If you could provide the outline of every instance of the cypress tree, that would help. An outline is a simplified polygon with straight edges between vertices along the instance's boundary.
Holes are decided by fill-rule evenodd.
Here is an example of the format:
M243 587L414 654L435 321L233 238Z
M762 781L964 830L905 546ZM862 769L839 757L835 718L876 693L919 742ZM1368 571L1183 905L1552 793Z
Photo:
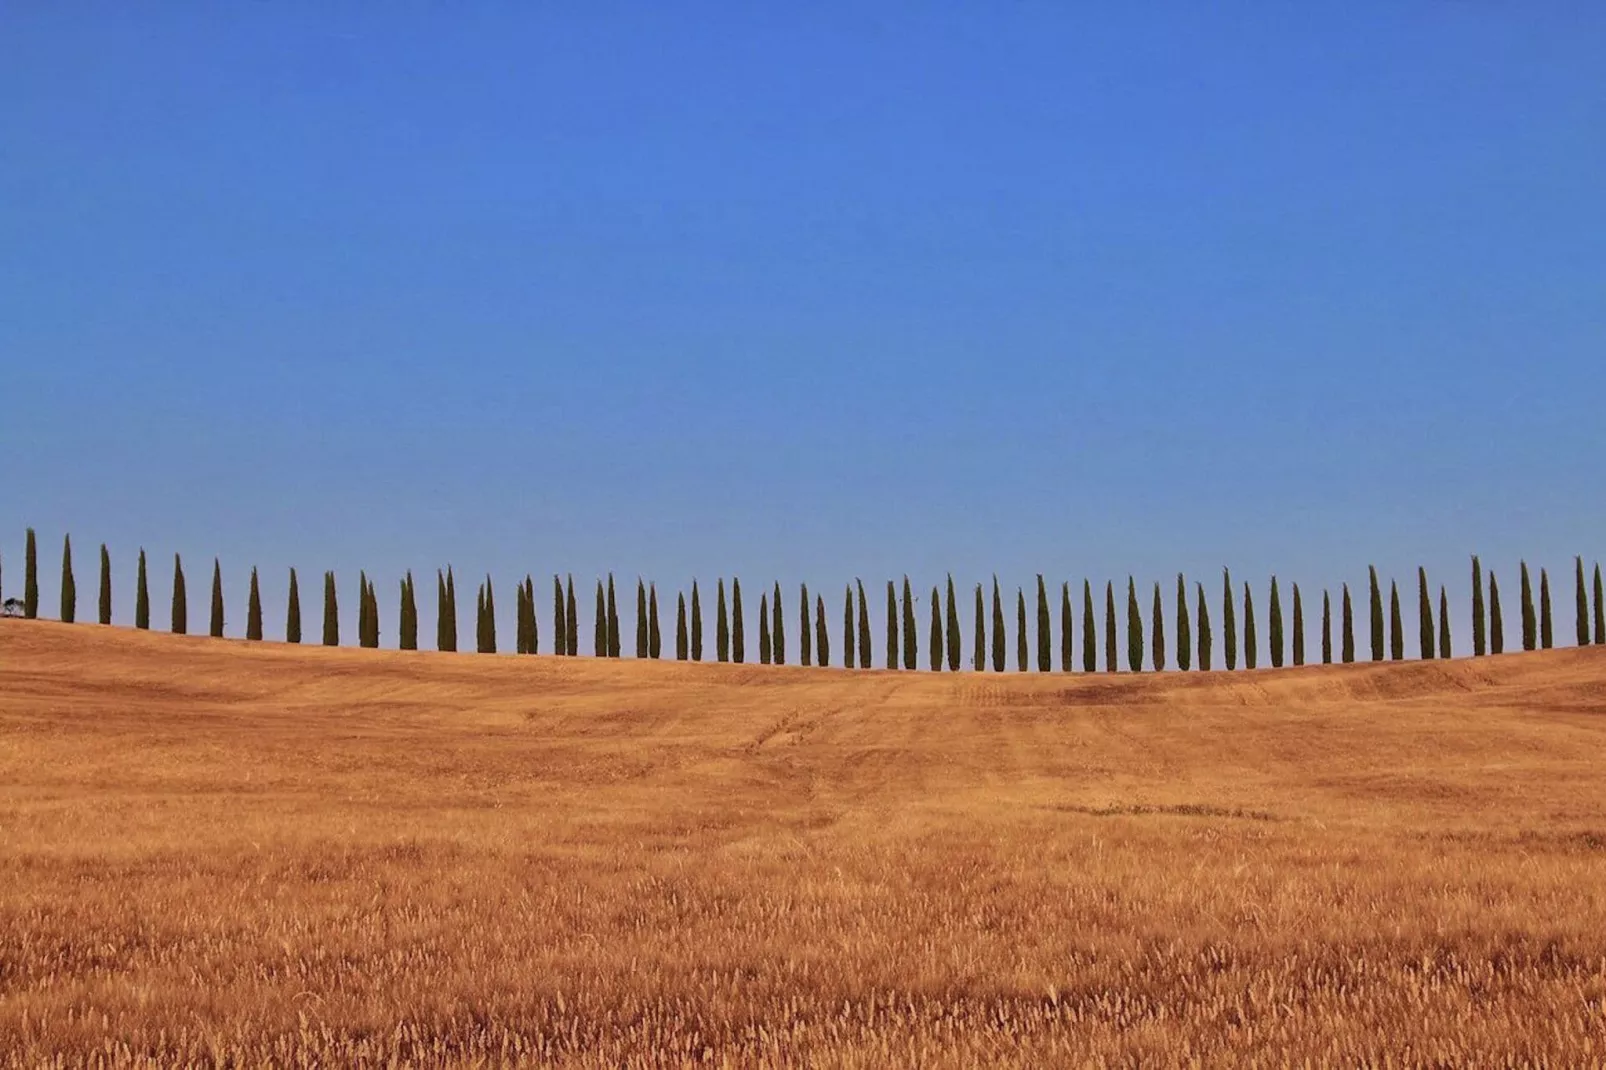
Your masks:
M914 671L917 667L917 631L916 616L908 577L903 577L903 607L902 632L903 662L905 670Z
M568 652L567 647L568 623L566 607L561 579L554 573L553 580L553 610L555 645L555 653L560 656L566 656Z
M856 667L855 650L855 625L853 609L853 593L851 585L845 585L843 626L844 650L844 668L852 669Z
M973 671L985 671L987 660L986 629L986 616L983 584L977 583L975 587L973 659L972 664Z
M611 658L619 658L621 654L621 639L614 579L613 575L610 571L608 578L607 591L607 655Z
M222 638L224 633L224 603L219 559L214 558L214 572L212 580L210 625L209 631L212 638Z
M1097 632L1096 619L1090 581L1084 577L1082 627L1082 667L1084 672L1095 673L1097 666Z
M1575 558L1576 570L1576 645L1580 647L1589 646L1590 639L1589 603L1582 558L1579 556Z
M1496 576L1492 570L1489 573L1489 626L1490 654L1503 654L1503 619Z
M526 600L529 634L529 653L535 655L539 653L539 629L538 618L535 606L535 598L533 578L527 575L525 583Z
M1375 566L1369 566L1370 623L1371 655L1374 662L1382 661L1384 657L1384 622L1382 596Z
M1116 615L1113 591L1113 581L1107 581L1105 605L1105 672L1113 673L1118 671L1118 644L1116 630Z
M1472 555L1472 628L1474 656L1485 656L1487 647L1486 640L1485 607L1481 565L1478 555Z
M1247 669L1254 670L1257 666L1258 648L1251 589L1247 581L1244 585L1244 629L1243 646L1244 662Z
M61 591L61 609L60 620L64 623L75 623L76 613L76 586L72 568L70 536L64 536L64 542L62 560Z
M1292 628L1292 664L1298 668L1305 664L1305 635L1302 604L1300 589L1296 581L1292 586L1292 613L1293 617Z
M1127 603L1127 659L1129 671L1138 672L1142 671L1143 655L1143 632L1141 616L1135 589L1134 579L1129 575L1129 585Z
M886 588L886 667L890 670L896 670L898 666L900 647L898 640L899 625L895 583L889 579Z
M409 569L403 582L402 589L400 638L399 643L400 649L408 651L418 651L418 616L415 583L412 573Z
M992 632L991 641L992 666L995 673L1005 671L1006 639L1003 608L996 573L993 577L991 628Z
M1540 636L1542 649L1552 649L1553 643L1551 601L1547 570L1541 567L1540 574Z
M379 611L376 587L372 581L364 580L368 627L367 646L371 649L377 649L380 644L380 628Z
M799 664L804 667L809 667L813 660L812 640L810 624L810 600L806 583L801 583L800 588L799 611Z
M772 644L769 609L767 604L768 594L761 591L761 598L759 616L759 664L769 666L772 662Z
M106 545L102 542L100 550L99 620L102 625L110 625L112 612L112 591L109 555Z
M744 662L745 656L744 625L744 617L739 580L733 578L732 623L732 658L735 663L740 664Z
M785 665L784 619L781 592L777 581L773 588L771 607L772 621L771 645L772 649L772 663L776 665Z
M1600 565L1596 562L1593 574L1593 599L1594 603L1593 626L1593 640L1595 645L1606 645L1606 598L1604 598L1602 575Z
M1213 639L1206 595L1202 583L1196 582L1196 597L1198 628L1198 658L1200 671L1210 671L1212 667L1212 657Z
M1524 560L1521 564L1520 575L1521 615L1522 627L1522 643L1524 651L1534 651L1537 647L1537 630L1532 589L1527 565Z
M816 659L815 663L820 667L830 667L830 654L828 628L825 606L821 595L816 595L816 646L815 651Z
M954 672L959 671L961 666L962 633L956 601L955 587L950 573L947 577L946 596L946 643L948 670Z
M369 610L368 599L368 586L365 571L360 571L359 578L359 594L357 635L359 648L366 648L368 644L369 623L368 614Z
M447 624L449 617L449 606L447 598L444 576L441 571L437 568L437 635L436 642L438 651L447 651L451 649L447 633Z
M1163 672L1166 667L1166 654L1164 636L1164 613L1160 587L1158 581L1154 583L1151 616L1151 657L1154 671Z
M722 578L718 580L717 595L716 628L716 655L719 662L723 663L729 661L729 651L730 639L727 607L724 584Z
M648 598L648 652L651 659L658 660L661 656L661 640L660 617L655 583L649 585Z
M608 635L606 597L603 583L600 577L597 581L595 602L594 645L594 656L600 658L608 657Z
M334 647L339 645L338 605L335 578L333 571L325 571L324 594L323 645Z
M171 630L173 634L187 634L187 592L180 556L175 553L174 576L171 610Z
M485 585L486 596L485 601L486 631L487 636L486 645L486 653L497 653L496 622L494 599L494 593L491 578L487 573Z
M691 660L701 662L703 658L703 629L699 587L697 582L694 578L691 597L690 626L690 650Z
M868 614L866 594L862 582L856 580L857 585L859 666L866 669L871 668L871 652L872 644L870 619Z
M1268 631L1270 663L1273 668L1282 668L1284 663L1284 633L1279 590L1276 577L1272 575L1268 611Z
M568 633L566 644L566 656L573 657L578 656L579 632L579 620L572 574L566 574L566 591L565 604Z
M302 640L302 627L301 610L296 570L292 567L290 571L286 624L286 642L292 644L300 644Z
M1346 582L1342 587L1341 626L1341 659L1344 664L1354 663L1356 655L1356 648L1352 602L1349 590Z
M1404 639L1401 613L1396 581L1391 580L1390 601L1390 652L1392 660L1398 661L1404 659Z
M262 610L257 569L253 567L251 575L248 599L248 616L246 632L246 639L250 641L261 641L263 637L263 627Z
M482 654L487 652L487 637L485 603L485 592L483 583L477 588L476 613L476 652Z
M1432 615L1431 597L1424 568L1419 567L1419 657L1423 660L1431 660L1434 656L1434 647L1435 633Z
M458 616L456 607L455 580L452 566L447 567L445 591L446 597L446 615L444 623L447 644L443 649L455 653L458 649Z
M1017 587L1017 667L1019 672L1026 672L1028 668L1028 639L1026 607L1023 590Z
M1073 638L1074 612L1069 592L1069 581L1062 581L1062 593L1060 619L1061 673L1070 673L1074 671L1075 651Z
M1439 657L1446 660L1451 658L1451 633L1448 612L1447 592L1441 584L1440 600L1439 633Z
M1043 576L1037 573L1037 670L1042 673L1052 672L1052 641L1050 613Z
M1329 590L1324 589L1322 607L1321 640L1322 664L1329 666L1332 662L1332 622Z
M931 593L930 610L929 657L931 671L940 672L942 668L944 633L941 609L941 600L938 588L934 586Z
M676 661L686 661L689 657L689 640L687 624L687 616L685 596L683 592L677 592L676 639Z
M30 528L26 530L25 566L24 615L26 619L37 619L38 615L39 592L36 537L34 529Z
M144 549L140 548L138 557L135 617L135 629L147 630L150 628L150 599L148 586L146 557Z
M1237 669L1238 653L1238 642L1234 594L1230 578L1230 570L1223 568L1223 623L1225 668L1230 671Z
M1190 616L1188 610L1184 575L1179 572L1177 577L1176 600L1177 666L1180 671L1189 671L1192 666L1192 641Z
M642 579L638 576L638 586L636 603L636 656L639 660L648 658L650 645L646 589Z

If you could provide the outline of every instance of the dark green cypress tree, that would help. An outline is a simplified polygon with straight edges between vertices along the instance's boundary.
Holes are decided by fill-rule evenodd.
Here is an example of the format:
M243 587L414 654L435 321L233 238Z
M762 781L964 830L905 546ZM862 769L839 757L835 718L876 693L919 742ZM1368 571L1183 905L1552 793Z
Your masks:
M776 665L785 665L784 611L779 583L775 582L773 589L771 606L772 622L772 663Z
M649 627L647 615L647 600L646 589L642 579L638 576L638 585L636 605L636 658L645 660L649 655Z
M1540 568L1540 630L1541 648L1547 650L1553 647L1553 637L1550 588L1548 582L1548 574L1546 569Z
M1292 662L1295 667L1302 667L1305 663L1305 632L1301 594L1298 584L1294 583L1292 587Z
M594 656L600 658L608 657L608 634L606 596L603 582L599 577L597 581L595 602L594 645Z
M1447 592L1441 584L1440 600L1439 633L1439 657L1446 660L1451 658L1451 633L1448 612Z
M1251 589L1247 582L1243 586L1244 596L1244 621L1243 652L1246 669L1253 670L1257 667L1258 648Z
M296 570L292 567L290 571L286 624L286 642L292 644L300 644L302 640L302 622L298 583Z
M246 633L246 639L250 641L261 641L263 637L263 627L262 610L257 569L253 567L251 574L248 598L248 615Z
M494 601L494 593L491 578L487 575L485 585L486 597L485 601L486 631L487 635L486 652L494 654L497 650L496 619Z
M212 638L222 638L224 633L224 603L219 559L214 558L214 572L212 580L210 624L209 632Z
M1322 629L1321 650L1322 664L1330 665L1333 659L1332 638L1332 619L1329 593L1325 588L1323 592L1322 615Z
M1432 615L1431 597L1424 568L1419 566L1419 657L1423 660L1431 660L1434 656L1434 647L1435 633Z
M857 589L858 629L858 648L859 658L858 663L861 668L871 668L871 654L872 644L870 620L867 609L867 598L862 582L856 580Z
M1576 570L1576 645L1580 647L1589 646L1590 639L1589 603L1582 557L1575 557Z
M455 584L455 579L452 567L449 565L446 574L446 611L445 626L447 645L444 649L455 653L458 649L458 615L456 607Z
M607 655L612 658L619 658L621 654L621 638L614 580L613 575L610 571L608 578L607 593Z
M369 649L377 649L380 645L381 633L378 600L376 587L372 581L368 581L366 585L366 599L368 604L369 642Z
M954 583L950 572L947 577L946 596L946 623L945 633L948 670L954 672L959 671L961 666L962 631L957 607Z
M447 631L450 609L447 597L444 576L441 571L437 568L437 637L436 642L438 651L451 651L451 646Z
M401 605L400 649L408 651L418 651L418 615L415 580L409 569L403 582Z
M768 593L761 593L759 617L759 664L768 665L772 664L772 642L769 609L767 603Z
M1069 592L1069 581L1062 581L1061 618L1060 624L1061 673L1070 673L1074 671L1075 653L1073 636L1074 620L1074 611Z
M697 582L694 578L691 596L690 625L690 653L692 661L699 662L703 661L703 626L699 587Z
M1082 667L1084 672L1095 673L1097 666L1097 626L1090 581L1084 577L1082 627Z
M1028 668L1028 637L1026 607L1023 590L1017 587L1017 668L1019 672L1026 672Z
M816 633L815 662L818 667L830 667L830 652L827 619L823 596L816 595Z
M804 667L809 667L813 660L812 638L810 624L810 600L806 583L801 583L800 587L799 610L799 664Z
M917 629L916 616L909 580L906 574L903 578L902 637L904 670L913 671L917 668Z
M1141 616L1135 589L1135 580L1129 574L1129 585L1127 603L1127 660L1129 671L1138 672L1142 671L1144 642Z
M716 655L719 662L723 663L729 661L730 632L724 583L722 578L718 580L717 595L716 626Z
M323 645L334 647L339 645L338 607L335 577L333 571L325 571L324 594Z
M657 660L661 658L661 640L660 617L655 584L649 584L648 599L648 653L652 659Z
M368 586L365 571L360 571L359 578L359 590L357 635L359 649L368 647L369 625L368 614L369 610L368 599Z
M733 578L732 623L732 657L734 662L739 664L745 661L744 618L739 580Z
M1524 560L1521 564L1520 575L1521 613L1522 629L1522 643L1524 651L1534 651L1537 647L1537 627L1532 588L1528 568Z
M572 574L566 574L565 611L566 623L568 631L565 656L573 657L578 656L579 638L580 627L576 599Z
M1397 583L1391 580L1390 603L1390 652L1392 660L1398 661L1404 659L1404 640L1402 618L1397 588Z
M982 584L977 583L975 587L973 657L972 671L985 672L987 661L985 597Z
M36 535L33 528L26 529L25 563L24 615L26 619L38 619L39 592Z
M487 653L487 636L485 602L485 592L483 583L477 588L476 615L476 652L482 654Z
M1176 599L1177 664L1180 671L1186 672L1192 668L1192 640L1190 615L1188 609L1184 575L1179 572L1177 576Z
M1223 624L1225 668L1230 671L1237 669L1238 653L1238 642L1235 604L1229 569L1223 568Z
M1113 592L1113 581L1107 581L1105 607L1105 672L1113 673L1118 671L1118 647L1115 602Z
M855 625L853 607L853 593L851 585L845 585L843 628L844 646L844 668L852 669L856 667L855 650Z
M1351 595L1346 583L1342 587L1341 614L1341 659L1343 663L1348 664L1355 662L1356 648L1353 611Z
M992 666L994 672L1005 672L1006 650L1006 640L1004 616L1000 591L996 574L994 574L992 595L991 644Z
M72 568L70 536L64 536L61 583L61 607L60 620L64 623L75 623L76 613L76 585Z
M941 611L941 601L938 588L934 586L931 593L930 610L929 655L931 672L940 672L942 668L944 633Z
M1496 576L1492 570L1489 573L1489 628L1490 652L1497 655L1503 653L1503 619Z
M533 655L539 654L539 630L538 617L535 605L535 598L533 578L527 575L525 583L526 601L529 635L529 653Z
M175 553L174 577L171 610L171 630L173 634L187 634L187 591L180 556Z
M686 600L683 592L677 592L676 639L676 660L686 662L689 658L690 650L687 620Z
M1380 587L1375 566L1369 566L1369 579L1371 646L1372 661L1378 662L1384 659L1384 612Z
M898 638L899 621L896 600L896 587L894 581L888 580L886 588L886 667L890 670L896 670L898 666L900 649Z
M553 610L555 645L555 655L567 656L568 619L561 578L554 573L553 580Z
M1155 672L1163 672L1166 667L1166 653L1164 635L1164 613L1160 585L1155 581L1151 611L1151 662Z
M1210 671L1212 667L1213 638L1207 600L1202 582L1197 582L1196 587L1196 597L1198 628L1198 659L1200 671Z
M112 594L111 573L109 555L106 545L102 543L100 549L99 622L103 625L110 625L112 613Z
M1046 594L1046 589L1042 573L1037 575L1037 603L1036 607L1037 643L1037 670L1042 673L1052 672L1052 641L1050 612Z
M150 628L150 598L148 585L146 555L144 549L140 548L138 557L135 617L135 629L147 630Z
M1270 663L1273 668L1282 668L1284 663L1284 636L1280 597L1277 579L1273 575L1271 582L1268 610L1268 631Z
M1593 623L1593 640L1595 645L1606 645L1606 596L1606 588L1603 588L1603 583L1600 565L1596 562L1593 573L1593 600L1594 604Z
M1472 631L1474 656L1484 656L1487 650L1486 637L1485 606L1481 565L1478 555L1472 555Z

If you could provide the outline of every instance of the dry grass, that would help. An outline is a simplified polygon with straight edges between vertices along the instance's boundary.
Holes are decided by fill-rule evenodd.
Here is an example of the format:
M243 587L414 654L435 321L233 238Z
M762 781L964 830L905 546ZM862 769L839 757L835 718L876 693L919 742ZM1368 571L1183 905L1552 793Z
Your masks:
M1606 1034L1606 648L1440 663L1164 677L950 676L321 650L0 620L0 1065L182 1063L659 1066L1291 1065L1602 1065Z

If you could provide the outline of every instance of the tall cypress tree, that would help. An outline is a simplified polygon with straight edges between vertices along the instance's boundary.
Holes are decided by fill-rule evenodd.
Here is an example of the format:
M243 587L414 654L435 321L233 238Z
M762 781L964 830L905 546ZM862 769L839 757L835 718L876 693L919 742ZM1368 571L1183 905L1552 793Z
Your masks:
M26 529L25 564L24 614L26 619L37 619L38 615L39 592L36 537L34 529L30 528Z
M638 586L636 604L636 658L645 660L649 655L649 626L647 616L647 602L646 589L642 579L638 576Z
M717 585L716 634L716 657L719 662L724 663L729 660L730 634L728 614L724 583L721 577Z
M444 625L447 644L443 649L455 653L458 649L458 615L456 607L455 584L455 578L452 566L448 565L446 576L446 615Z
M816 631L815 664L820 667L830 667L830 652L828 627L825 606L822 595L816 595Z
M63 623L75 623L76 613L76 586L72 568L70 536L65 536L63 545L61 587L61 611L60 618Z
M437 626L436 649L443 652L451 650L451 645L448 637L447 628L450 610L446 592L445 579L441 571L437 568Z
M1127 659L1129 671L1140 672L1142 668L1144 643L1142 621L1133 578L1129 574L1129 583L1127 603Z
M1575 557L1576 570L1576 645L1580 647L1589 646L1590 639L1589 603L1582 557Z
M1224 659L1225 667L1228 671L1237 669L1238 653L1238 640L1234 596L1229 569L1223 568L1223 617Z
M1522 643L1524 651L1534 651L1537 647L1537 621L1534 609L1533 594L1527 565L1525 561L1521 563L1520 572L1521 617L1522 625Z
M1258 647L1251 588L1247 582L1243 585L1244 597L1244 627L1243 650L1245 667L1250 670L1257 668Z
M1212 667L1212 657L1213 639L1206 595L1202 583L1196 582L1196 597L1198 628L1198 659L1200 671L1210 671Z
M1474 656L1485 656L1487 647L1486 640L1485 606L1481 565L1478 555L1472 555L1472 631Z
M759 664L769 666L772 662L772 645L769 610L767 602L768 594L761 591L761 600L759 610Z
M941 601L938 588L934 586L931 593L930 610L929 655L931 672L940 672L942 668L944 633L941 611Z
M171 610L171 630L173 634L187 634L187 591L180 556L175 553L174 576Z
M1028 668L1028 637L1026 606L1023 589L1017 587L1017 667L1019 672L1026 672Z
M1302 604L1299 586L1296 581L1292 586L1292 613L1293 617L1292 630L1292 662L1294 666L1299 667L1305 665L1305 635Z
M600 658L608 657L608 634L606 596L603 582L599 577L597 581L595 602L594 645L594 656Z
M993 577L991 627L991 643L992 667L994 672L1001 672L1005 671L1006 643L1005 625L1000 591L996 574Z
M1606 589L1603 589L1603 583L1600 565L1596 562L1593 574L1593 599L1594 603L1593 626L1593 640L1595 645L1606 645L1606 597Z
M335 577L333 571L325 571L324 594L323 645L334 647L339 645L338 607Z
M365 571L360 570L359 581L358 623L357 634L359 649L368 647L369 623L368 585Z
M784 615L779 583L775 582L773 587L771 608L772 620L772 663L776 665L785 665Z
M844 668L852 669L856 668L855 648L855 625L853 607L853 593L851 585L845 585L843 626L844 652Z
M1166 667L1166 653L1164 637L1164 613L1160 585L1154 582L1151 616L1151 660L1155 672L1163 672Z
M955 672L960 671L961 661L962 631L956 601L955 588L951 573L947 576L946 599L946 643L948 670Z
M1503 654L1503 619L1496 576L1492 569L1489 573L1489 628L1490 654Z
M683 592L677 592L676 637L676 660L685 661L689 659L690 649L687 622L687 613L685 596Z
M732 658L734 662L739 664L745 661L744 619L739 579L733 578L732 621Z
M486 601L484 584L482 582L477 589L476 612L476 652L482 654L487 653Z
M1268 630L1270 663L1273 668L1282 668L1284 663L1284 633L1279 590L1276 577L1272 575L1268 611Z
M566 589L565 600L566 622L568 629L568 635L566 645L566 655L571 657L578 656L579 632L579 620L572 574L566 574Z
M1090 581L1084 577L1082 627L1082 667L1084 672L1095 673L1097 666L1097 626Z
M539 653L539 627L538 618L535 606L535 596L533 578L527 575L525 582L526 601L529 633L529 653L534 655Z
M102 542L100 550L99 621L103 625L110 625L112 612L112 596L111 573L109 555L106 545Z
M886 667L890 670L897 670L899 661L900 647L898 639L899 620L896 599L896 589L894 581L888 580L886 588Z
M286 624L286 642L292 644L300 644L302 640L302 622L298 583L296 570L292 567L290 571Z
M872 644L870 620L867 609L867 600L862 581L856 580L858 617L858 648L859 658L858 663L861 668L871 668L871 654Z
M135 617L135 629L147 630L150 628L150 598L148 584L146 555L144 550L141 546L138 557Z
M1369 566L1370 622L1371 655L1374 662L1382 661L1384 657L1384 622L1382 596L1375 566Z
M661 656L661 640L660 617L655 583L649 584L648 599L648 652L651 659L658 660Z
M251 574L248 598L248 615L246 633L246 639L250 641L260 641L263 637L263 627L262 610L257 569L253 566Z
M799 664L804 667L810 666L813 659L812 641L810 623L810 600L806 583L801 583L800 587L799 610Z
M1353 611L1350 591L1346 582L1342 587L1341 626L1341 659L1344 664L1354 663L1356 655L1356 648Z
M224 603L219 559L214 558L214 572L212 581L209 634L214 638L222 638L224 633Z
M400 649L408 651L418 651L418 615L415 582L412 574L409 569L402 584L401 610L400 616L401 622L399 641Z
M972 663L973 670L978 672L985 671L987 663L986 624L986 616L983 584L977 583L975 587L973 658Z
M1332 622L1330 598L1330 592L1324 588L1322 606L1321 631L1321 650L1322 664L1327 665L1332 664Z
M1396 582L1391 579L1390 602L1390 652L1392 660L1398 661L1404 659L1404 640L1402 618Z
M1550 588L1548 582L1548 574L1545 568L1540 569L1540 637L1542 649L1551 649L1553 645L1553 637Z
M561 578L554 573L553 580L553 612L555 643L555 653L560 656L567 656L568 619Z
M1448 612L1447 592L1441 584L1439 611L1439 649L1438 654L1441 659L1451 659L1451 633Z
M1060 619L1061 673L1070 673L1074 671L1075 651L1073 638L1074 612L1069 592L1069 581L1062 581L1062 593Z
M702 662L704 648L702 615L698 582L694 578L691 596L690 623L690 651L691 661Z
M619 658L621 654L621 638L614 580L613 575L610 571L608 578L607 591L607 655L612 658Z
M1043 575L1037 573L1037 611L1036 615L1037 635L1037 671L1045 673L1052 671L1052 641L1050 612Z
M1113 591L1113 581L1107 581L1105 605L1105 671L1111 673L1118 672L1118 647L1115 602Z
M486 631L487 635L486 652L493 654L497 652L496 618L494 602L494 592L491 578L488 573L485 583L486 597L485 601Z
M917 625L909 579L906 574L903 578L902 595L903 599L902 632L903 662L905 670L914 671L917 667Z
M1419 566L1419 657L1423 660L1431 660L1434 656L1435 633L1432 615L1431 597L1424 568Z
M1176 604L1177 664L1180 671L1189 671L1192 666L1192 641L1190 617L1188 609L1184 575L1179 572L1177 577L1176 596Z

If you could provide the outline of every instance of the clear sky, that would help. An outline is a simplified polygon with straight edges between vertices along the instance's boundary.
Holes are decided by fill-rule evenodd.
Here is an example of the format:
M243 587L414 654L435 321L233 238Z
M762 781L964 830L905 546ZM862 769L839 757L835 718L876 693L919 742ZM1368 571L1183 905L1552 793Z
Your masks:
M0 3L0 538L7 590L18 589L23 526L40 529L49 611L61 532L72 532L91 609L95 544L113 548L120 620L130 619L135 550L153 553L160 620L172 551L184 552L198 621L212 555L222 557L236 633L250 565L265 570L270 635L282 628L283 569L340 574L350 634L359 567L381 581L387 643L394 641L394 582L405 568L497 576L504 642L511 643L514 577L573 571L583 604L599 571L675 585L737 574L752 594L773 579L839 595L845 580L979 578L1167 581L1180 569L1218 585L1222 565L1262 587L1271 572L1313 588L1362 579L1369 561L1406 581L1422 563L1464 604L1468 553L1510 575L1520 554L1560 575L1558 634L1570 641L1571 556L1606 557L1606 5L1484 3L1020 3L656 4Z

